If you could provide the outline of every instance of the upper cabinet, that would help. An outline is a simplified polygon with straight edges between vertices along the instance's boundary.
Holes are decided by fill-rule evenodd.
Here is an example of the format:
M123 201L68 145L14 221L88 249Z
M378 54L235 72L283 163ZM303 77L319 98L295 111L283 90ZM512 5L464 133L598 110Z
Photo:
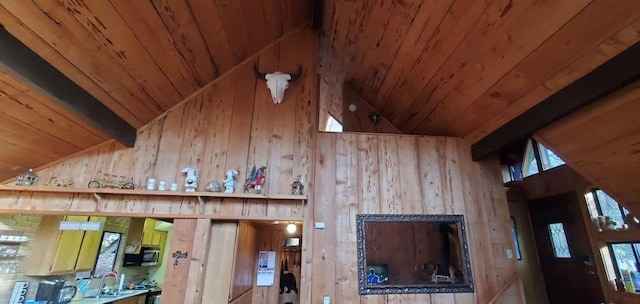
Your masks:
M54 216L43 216L42 220L33 242L33 248L30 258L31 263L27 263L25 270L25 275L31 275L38 276L71 273L78 271L84 271L93 269L102 234L102 231L93 231L87 232L80 230L59 230L59 225L61 221L75 221L79 222L92 221L100 221L104 224L107 218L101 217L77 216L68 216L56 215Z
M103 231L86 231L81 246L75 268L75 271L89 271L94 268L98 252L99 251L102 239ZM106 222L106 217L92 216L89 219L89 221L96 222L101 222L103 227Z

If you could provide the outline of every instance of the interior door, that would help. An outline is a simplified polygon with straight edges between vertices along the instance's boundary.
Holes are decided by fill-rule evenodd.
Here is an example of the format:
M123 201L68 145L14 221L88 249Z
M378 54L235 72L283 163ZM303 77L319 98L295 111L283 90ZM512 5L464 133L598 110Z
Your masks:
M604 298L601 285L593 259L587 235L586 228L581 212L578 199L575 192L571 192L528 202L530 213L548 298L550 304L560 303L599 304L604 302Z

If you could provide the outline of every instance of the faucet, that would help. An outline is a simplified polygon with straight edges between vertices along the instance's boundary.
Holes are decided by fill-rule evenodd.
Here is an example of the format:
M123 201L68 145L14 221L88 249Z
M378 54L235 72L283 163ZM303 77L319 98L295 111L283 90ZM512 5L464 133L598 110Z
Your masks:
M118 273L114 270L110 272L105 274L101 277L100 283L97 295L96 294L96 299L103 293L104 283L104 279L109 276L113 276L117 286L118 281L117 274Z

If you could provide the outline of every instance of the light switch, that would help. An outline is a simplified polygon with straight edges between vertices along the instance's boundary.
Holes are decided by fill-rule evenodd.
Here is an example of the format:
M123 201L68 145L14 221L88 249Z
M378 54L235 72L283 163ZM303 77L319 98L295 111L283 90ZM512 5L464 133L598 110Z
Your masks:
M510 249L506 249L506 253L507 259L513 259L513 251Z
M324 296L323 299L323 304L330 304L330 297L328 296Z
M318 229L325 229L326 225L325 222L315 222L315 228Z

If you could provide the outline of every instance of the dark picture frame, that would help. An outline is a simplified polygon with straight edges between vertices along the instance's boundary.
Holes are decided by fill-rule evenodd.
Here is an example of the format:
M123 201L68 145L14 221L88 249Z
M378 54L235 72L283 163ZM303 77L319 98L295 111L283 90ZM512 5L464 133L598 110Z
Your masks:
M463 215L426 215L394 214L357 214L356 218L358 263L358 278L359 294L364 295L387 294L417 294L440 293L474 293L474 287L466 228ZM453 245L458 262L460 268L455 270L459 281L448 281L448 275L436 275L437 269L434 271L433 280L407 284L394 282L392 275L392 266L388 269L389 275L388 282L372 282L370 270L372 265L379 265L385 262L377 262L371 261L371 265L367 265L367 227L372 230L376 223L407 224L423 223L427 225L454 227L452 235L457 236L458 243ZM412 250L407 248L394 248L390 245L388 250L395 252L402 250ZM422 264L424 271L429 272L427 264ZM373 274L379 274L376 269ZM377 239L369 241L375 243Z

